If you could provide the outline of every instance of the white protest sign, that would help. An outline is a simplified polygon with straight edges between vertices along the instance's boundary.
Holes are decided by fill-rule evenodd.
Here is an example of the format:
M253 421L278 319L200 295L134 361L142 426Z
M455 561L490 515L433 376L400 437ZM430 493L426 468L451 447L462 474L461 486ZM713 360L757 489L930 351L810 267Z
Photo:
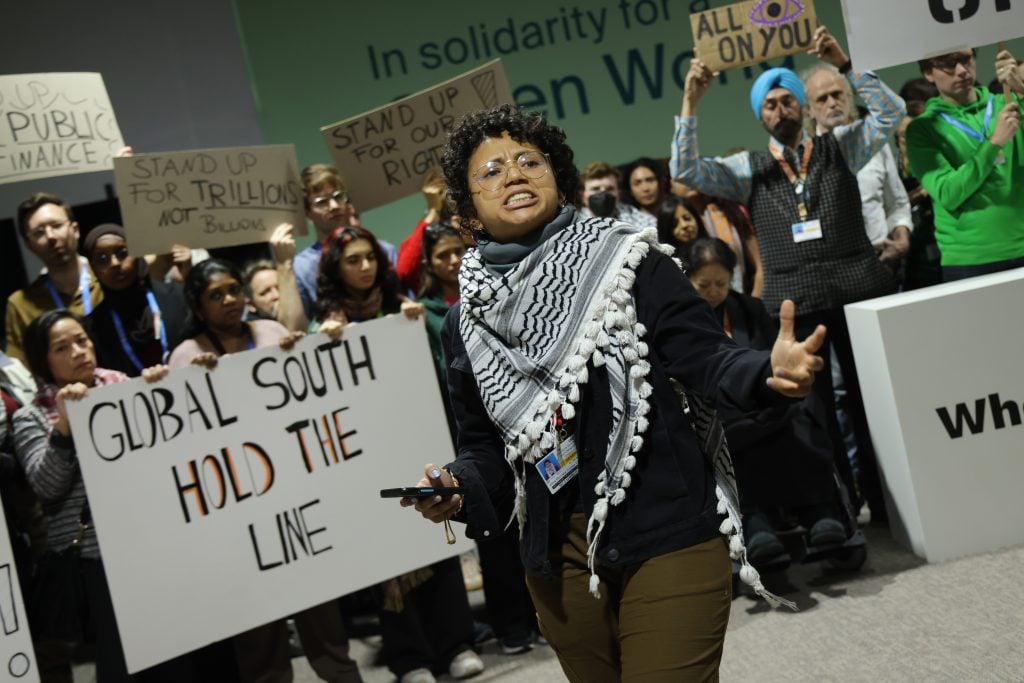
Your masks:
M500 60L494 60L480 67L428 89L355 117L321 128L323 138L337 167L344 178L355 205L361 211L377 207L420 191L423 175L440 165L442 148L449 130L466 113L514 101Z
M967 48L976 47L1024 36L1024 0L866 0L843 0L848 42L852 63L857 71L871 70L910 62Z
M43 73L0 76L0 184L93 171L111 170L114 156L124 144L102 77L99 73Z
M0 681L39 682L39 677L25 608L5 517L2 505L0 505Z
M276 347L225 356L212 373L198 367L179 369L157 384L138 379L97 389L72 407L71 424L129 669L133 671L464 551L471 546L464 538L454 545L445 544L443 530L392 500L379 499L379 489L416 484L427 462L443 464L453 459L453 449L423 322L394 316L347 327L340 345L321 334L308 336L288 354Z
M895 535L923 559L933 562L1024 544L1024 498L1021 494L1024 471L1024 365L1020 360L1020 341L1024 336L1024 316L1018 315L1024 295L1024 268L857 303L845 306L865 407L878 460L893 506L888 512ZM1010 315L992 315L1001 310Z
M295 235L306 235L304 195L293 144L212 149L138 155L114 159L115 181L129 248L134 255L169 253L174 243L196 248L212 248L268 241L275 227L282 223L292 223Z

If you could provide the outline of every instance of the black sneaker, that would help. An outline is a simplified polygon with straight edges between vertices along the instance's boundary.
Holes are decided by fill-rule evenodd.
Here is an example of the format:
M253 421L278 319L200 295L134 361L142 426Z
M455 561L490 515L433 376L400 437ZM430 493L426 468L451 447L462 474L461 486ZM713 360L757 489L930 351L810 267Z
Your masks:
M478 621L474 621L474 645L478 646L496 637L493 629L489 624Z
M807 541L810 546L821 546L836 545L844 543L847 538L846 530L842 523L836 519L828 517L823 517L815 522L808 533Z
M522 654L528 652L532 649L531 639L527 637L520 638L516 637L505 637L500 640L502 652L507 655L513 655Z
M787 553L785 547L776 534L770 531L757 531L751 535L746 544L746 550L747 560L754 566L770 564Z

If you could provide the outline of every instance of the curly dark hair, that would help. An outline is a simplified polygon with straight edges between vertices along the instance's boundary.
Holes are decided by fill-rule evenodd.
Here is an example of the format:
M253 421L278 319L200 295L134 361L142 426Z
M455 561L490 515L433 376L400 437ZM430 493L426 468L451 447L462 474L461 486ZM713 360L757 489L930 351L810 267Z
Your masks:
M354 292L349 292L340 275L340 265L346 247L355 240L364 239L372 244L377 264L377 270L373 287L382 287L384 296L382 308L384 312L397 311L401 303L398 282L386 253L372 232L362 227L343 226L338 228L324 241L317 278L317 299L313 306L314 319L322 321L331 313L342 309L341 300L354 297Z
M550 158L557 186L561 195L571 201L576 195L579 179L572 149L565 142L566 136L563 130L551 124L539 113L526 111L513 104L502 104L492 108L466 114L449 134L443 151L442 168L446 182L446 191L449 201L454 204L454 213L466 219L477 218L471 193L468 164L470 156L486 138L499 137L506 131L516 142L533 144Z

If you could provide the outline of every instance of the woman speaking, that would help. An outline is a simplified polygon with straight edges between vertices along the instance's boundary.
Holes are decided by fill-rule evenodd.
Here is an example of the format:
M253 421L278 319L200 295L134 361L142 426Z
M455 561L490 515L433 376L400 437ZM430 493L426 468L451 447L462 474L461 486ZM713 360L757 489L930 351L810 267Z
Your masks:
M771 353L741 349L725 336L708 308L657 241L657 233L604 218L582 219L567 199L576 196L578 176L564 133L538 115L504 105L467 116L450 134L442 161L450 198L479 245L465 254L460 274L461 300L445 320L444 341L448 383L458 426L458 458L445 468L428 464L423 485L460 485L465 495L403 502L437 523L457 515L472 538L494 538L515 513L522 530L522 557L542 632L555 649L568 679L587 682L708 680L716 678L731 602L730 552L743 562L738 513L723 448L704 455L695 430L707 426L685 413L678 384L695 399L713 402L721 393L753 409L807 393L823 361L813 354L822 345L824 327L800 344L792 335L794 308L789 301L781 309L782 330ZM561 475L545 481L542 462L555 454ZM744 565L743 577L764 593L755 571Z

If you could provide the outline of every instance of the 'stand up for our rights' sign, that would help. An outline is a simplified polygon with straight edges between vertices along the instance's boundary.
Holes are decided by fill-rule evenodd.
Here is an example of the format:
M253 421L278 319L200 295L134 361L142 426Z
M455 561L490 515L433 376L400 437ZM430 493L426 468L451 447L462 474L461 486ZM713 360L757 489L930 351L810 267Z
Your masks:
M755 64L763 61L805 51L811 47L817 23L813 0L751 0L691 14L690 20L697 54L714 72Z
M494 61L429 89L353 118L322 128L321 132L335 163L344 177L354 201L361 210L371 209L420 191L422 176L431 169L439 167L441 150L448 132L463 114L514 101L500 60Z
M134 255L167 253L174 244L211 248L267 241L275 227L282 223L292 223L298 236L306 233L304 198L294 147L290 144L257 147L227 148L140 155L115 159L115 180L129 247Z
M101 75L97 73L43 73L0 76L0 184L71 174L112 169L112 158L124 144Z
M421 478L425 462L448 463L454 455L424 324L395 316L347 327L340 344L319 333L305 337L290 353L274 347L225 356L213 372L195 366L181 369L152 385L140 379L96 389L71 407L72 432L91 507L129 669L134 671L466 550L469 542L446 545L441 530L392 500L381 501L378 489L410 484Z

